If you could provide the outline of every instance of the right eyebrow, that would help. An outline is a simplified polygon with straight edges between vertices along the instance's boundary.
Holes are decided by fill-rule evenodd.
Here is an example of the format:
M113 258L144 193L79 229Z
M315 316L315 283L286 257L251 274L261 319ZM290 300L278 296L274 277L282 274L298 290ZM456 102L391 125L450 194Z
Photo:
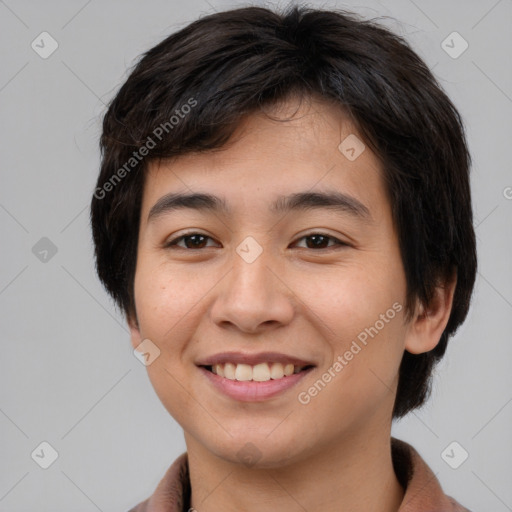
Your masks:
M229 209L224 200L216 196L210 194L200 193L187 194L179 193L169 193L160 198L152 207L148 215L148 222L169 212L181 209L193 209L201 211L210 211L221 212L225 214L229 213Z

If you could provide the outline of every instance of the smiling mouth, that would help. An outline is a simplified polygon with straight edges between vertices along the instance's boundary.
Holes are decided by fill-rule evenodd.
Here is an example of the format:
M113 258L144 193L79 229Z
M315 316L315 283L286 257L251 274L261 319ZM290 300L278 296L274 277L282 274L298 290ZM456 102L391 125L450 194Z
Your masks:
M221 377L234 381L243 381L266 382L272 380L276 380L285 379L289 376L303 372L313 367L313 365L308 365L300 366L289 363L284 365L278 362L260 363L255 365L228 363L216 364L212 366L201 366L205 369Z

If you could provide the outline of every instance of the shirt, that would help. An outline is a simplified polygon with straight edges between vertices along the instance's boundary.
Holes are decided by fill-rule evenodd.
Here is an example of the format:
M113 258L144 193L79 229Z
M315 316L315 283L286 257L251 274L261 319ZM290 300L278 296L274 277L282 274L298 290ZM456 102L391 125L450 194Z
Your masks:
M444 493L437 478L414 448L405 442L392 438L391 446L394 469L398 480L404 489L405 493L398 512L471 512L465 508ZM132 508L129 512L187 512L190 507L190 485L187 452L178 457L168 469L152 495L144 501Z

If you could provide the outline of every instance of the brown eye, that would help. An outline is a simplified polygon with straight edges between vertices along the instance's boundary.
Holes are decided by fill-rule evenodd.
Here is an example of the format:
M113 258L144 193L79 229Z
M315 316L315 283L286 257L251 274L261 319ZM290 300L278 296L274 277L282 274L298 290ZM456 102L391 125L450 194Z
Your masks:
M321 235L313 235L306 237L307 242L306 245L310 248L324 248L328 246L329 241L329 237L328 237Z
M201 249L208 246L207 245L208 240L213 240L209 236L198 233L193 233L191 234L183 235L173 240L166 244L166 247L170 247L175 246L185 249ZM183 242L183 244L180 243Z
M331 236L319 233L308 235L301 238L300 240L306 240L305 248L310 249L325 249L337 246L344 246L348 245L335 238ZM333 241L335 243L329 243Z

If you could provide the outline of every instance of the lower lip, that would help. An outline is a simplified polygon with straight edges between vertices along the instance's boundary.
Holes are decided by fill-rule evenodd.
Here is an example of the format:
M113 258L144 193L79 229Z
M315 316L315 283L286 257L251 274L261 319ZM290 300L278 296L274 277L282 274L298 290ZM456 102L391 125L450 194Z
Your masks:
M233 399L245 402L257 402L272 398L290 389L306 376L313 368L308 369L292 375L278 379L263 382L251 381L241 381L231 380L217 375L203 367L198 367L202 372L218 390Z

